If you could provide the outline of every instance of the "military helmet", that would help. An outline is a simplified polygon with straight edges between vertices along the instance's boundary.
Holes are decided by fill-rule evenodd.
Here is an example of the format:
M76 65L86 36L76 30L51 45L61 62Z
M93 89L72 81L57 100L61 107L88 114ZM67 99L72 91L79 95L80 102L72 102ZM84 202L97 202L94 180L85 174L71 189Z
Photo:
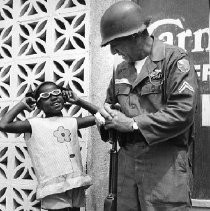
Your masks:
M142 11L140 6L133 2L129 1L120 1L112 5L106 10L101 19L100 25L100 29L102 40L101 46L105 46L105 45L109 44L109 42L117 38L118 38L131 35L142 31L147 28L148 24L149 26L148 19L144 20L142 16Z

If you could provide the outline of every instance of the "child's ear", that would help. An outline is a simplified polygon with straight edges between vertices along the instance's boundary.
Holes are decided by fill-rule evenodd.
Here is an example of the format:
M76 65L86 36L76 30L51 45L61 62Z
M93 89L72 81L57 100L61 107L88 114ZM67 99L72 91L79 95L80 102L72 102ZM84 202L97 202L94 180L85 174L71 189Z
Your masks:
M25 97L30 97L34 98L34 93L32 92L27 92L25 95Z

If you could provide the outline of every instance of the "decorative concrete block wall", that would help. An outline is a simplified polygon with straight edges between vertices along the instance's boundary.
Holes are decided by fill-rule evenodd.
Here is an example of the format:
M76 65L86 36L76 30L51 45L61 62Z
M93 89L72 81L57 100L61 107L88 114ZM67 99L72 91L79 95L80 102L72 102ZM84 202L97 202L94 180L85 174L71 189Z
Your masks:
M58 84L73 90L84 99L88 99L89 95L89 21L89 1L83 0L0 0L0 108L1 116L16 103L23 98L28 91L34 90L37 85L46 80L54 81ZM6 211L29 210L40 210L40 204L35 198L36 179L22 134L9 134L0 132L0 211ZM80 141L84 167L86 166L88 130L81 130L81 137ZM76 106L67 106L64 111L64 115L77 116L83 116L88 113ZM33 115L33 113L23 112L16 119L24 119Z

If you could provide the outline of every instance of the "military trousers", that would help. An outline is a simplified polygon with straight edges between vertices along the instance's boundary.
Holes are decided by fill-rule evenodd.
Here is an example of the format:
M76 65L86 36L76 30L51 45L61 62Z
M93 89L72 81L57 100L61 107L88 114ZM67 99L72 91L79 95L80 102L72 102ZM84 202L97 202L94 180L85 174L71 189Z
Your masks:
M117 207L117 211L186 211L190 209L191 205L190 190L190 186L192 179L191 169L189 164L187 147L181 147L175 146L171 143L165 143L149 146L145 143L141 142L142 143L128 144L119 150L118 157L118 184Z

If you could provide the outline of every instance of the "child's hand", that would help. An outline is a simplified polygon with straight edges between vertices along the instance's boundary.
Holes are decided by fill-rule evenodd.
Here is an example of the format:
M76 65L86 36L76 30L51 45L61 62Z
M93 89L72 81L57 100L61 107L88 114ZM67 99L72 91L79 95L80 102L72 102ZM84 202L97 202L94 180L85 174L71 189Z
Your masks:
M73 104L77 104L80 98L79 98L75 92L68 90L69 91L65 90L63 91L62 92L63 96L65 101L70 103Z
M101 112L97 112L95 115L94 113L95 119L96 117L95 121L98 127L99 127L105 124L105 118L99 113Z
M26 97L22 100L21 101L25 106L26 110L28 110L30 112L34 110L36 106L36 102L34 98L30 97Z

